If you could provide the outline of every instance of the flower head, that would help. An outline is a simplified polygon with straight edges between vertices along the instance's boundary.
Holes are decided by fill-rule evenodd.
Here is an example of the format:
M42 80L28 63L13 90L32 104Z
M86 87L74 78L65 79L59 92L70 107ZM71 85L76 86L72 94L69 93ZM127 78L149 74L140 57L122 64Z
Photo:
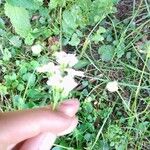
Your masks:
M57 52L55 53L56 61L61 65L72 67L76 64L77 64L78 60L76 56L74 55L76 54L68 54L63 51L64 52Z
M54 63L50 62L49 63L37 68L37 72L41 73L52 72L56 69Z
M75 76L85 77L84 76L84 72L80 71L77 71L71 68L70 68L66 69L66 70L68 74L68 76L74 77Z
M54 74L53 76L49 77L48 82L47 80L47 85L51 86L52 88L63 89L62 85L61 84L63 79L61 75L59 74Z
M70 92L78 85L77 82L75 82L74 78L73 78L69 76L65 76L62 81L63 92L67 95L68 93L69 95L69 91Z
M72 76L67 76L63 77L60 75L56 74L50 77L49 78L47 82L47 85L51 86L53 88L58 89L62 91L64 91L62 92L66 94L64 95L68 95L70 91L71 92L77 85L77 82L75 82L74 78L70 77Z
M37 68L37 72L44 73L48 73L48 78L47 85L51 87L53 89L57 91L58 90L62 96L66 97L78 84L73 77L78 76L84 77L84 72L80 71L77 71L72 68L78 61L77 57L73 54L68 54L64 52L56 52L55 54L56 60L58 64L56 66L54 63L50 62L49 63Z
M112 81L108 83L107 82L106 89L110 92L114 92L118 91L118 82L116 81Z
M35 55L35 56L40 54L42 50L42 46L39 44L35 45L34 44L31 48L33 55Z

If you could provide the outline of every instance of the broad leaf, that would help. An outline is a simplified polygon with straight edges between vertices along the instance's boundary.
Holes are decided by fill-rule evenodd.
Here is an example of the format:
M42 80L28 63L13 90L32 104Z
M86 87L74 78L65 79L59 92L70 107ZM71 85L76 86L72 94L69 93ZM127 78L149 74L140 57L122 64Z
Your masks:
M111 60L114 54L114 48L110 45L104 45L100 47L98 51L98 52L101 56L102 60L107 62Z
M79 60L79 62L73 67L76 69L81 69L85 67L91 63L89 61L84 59L85 60Z
M66 37L72 36L72 35L76 29L77 28L76 17L73 13L72 15L72 12L67 10L63 12L63 23L62 21L63 32L66 32L64 33L68 36Z
M12 24L15 29L16 33L18 33L20 36L25 38L29 34L31 30L31 26L28 12L25 8L17 7L11 5L7 3L5 5L5 14L9 17Z
M35 8L35 10L39 8L39 6L41 6L43 2L43 0L6 0L10 5L14 6L21 7L34 10Z
M78 46L80 42L80 39L79 39L77 34L75 33L74 33L70 41L69 42L70 45L73 46Z
M0 17L0 29L4 29L5 28L5 24L4 20Z
M54 9L58 7L58 6L63 7L66 5L67 0L50 0L50 1L49 5L50 9Z

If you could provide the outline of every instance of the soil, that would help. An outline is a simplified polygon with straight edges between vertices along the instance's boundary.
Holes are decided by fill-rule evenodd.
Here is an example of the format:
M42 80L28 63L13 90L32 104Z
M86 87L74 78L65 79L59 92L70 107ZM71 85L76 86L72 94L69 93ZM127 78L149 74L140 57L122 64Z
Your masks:
M121 0L117 6L117 12L116 17L120 20L122 21L123 20L130 16L133 8L134 2L134 0ZM136 6L138 6L141 0L136 0Z

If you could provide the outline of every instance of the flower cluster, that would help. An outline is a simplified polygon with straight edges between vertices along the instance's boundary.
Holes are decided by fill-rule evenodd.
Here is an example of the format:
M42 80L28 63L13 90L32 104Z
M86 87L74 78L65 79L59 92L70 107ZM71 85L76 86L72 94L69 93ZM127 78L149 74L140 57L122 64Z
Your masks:
M106 84L106 89L110 92L117 92L118 90L118 82L116 81L110 81L112 82L108 82L107 86Z
M83 77L84 75L85 74L81 71L77 71L72 68L78 61L77 57L73 54L68 54L62 51L63 52L56 52L54 55L56 59L57 64L56 66L53 62L49 62L49 63L37 68L37 72L42 73L48 73L48 78L47 85L48 85L54 89L58 91L61 91L62 94L66 96L68 95L70 91L74 89L77 85L77 83L74 78L75 76L79 76Z

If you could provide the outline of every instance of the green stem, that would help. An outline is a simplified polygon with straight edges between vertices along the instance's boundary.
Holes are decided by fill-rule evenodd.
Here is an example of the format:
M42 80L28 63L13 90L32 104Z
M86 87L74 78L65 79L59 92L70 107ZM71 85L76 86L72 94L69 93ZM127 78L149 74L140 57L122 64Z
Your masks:
M53 110L55 110L58 104L58 102L61 102L62 100L62 98L60 90L56 88L55 87L52 91L53 103Z
M58 90L54 89L53 88L52 93L53 97L52 95L53 101L53 110L55 110L58 102L58 99L56 93L57 95L57 91Z
M91 150L93 150L96 144L99 139L101 134L102 134L103 129L107 121L112 113L115 106L117 102L118 101L114 102L114 103L111 109L106 118L105 118L101 127L99 130L95 140L90 149Z
M135 97L133 105L134 112L138 111L137 110L137 101L139 93L141 88L141 84L143 79L143 76L145 71L146 65L148 61L148 57L149 58L147 53L146 59L142 70L142 71L138 85L135 95Z
M59 15L60 19L59 17L60 21L60 36L59 34L60 38L59 36L60 40L59 38L60 44L60 51L62 51L63 50L62 45L62 6L60 9Z

